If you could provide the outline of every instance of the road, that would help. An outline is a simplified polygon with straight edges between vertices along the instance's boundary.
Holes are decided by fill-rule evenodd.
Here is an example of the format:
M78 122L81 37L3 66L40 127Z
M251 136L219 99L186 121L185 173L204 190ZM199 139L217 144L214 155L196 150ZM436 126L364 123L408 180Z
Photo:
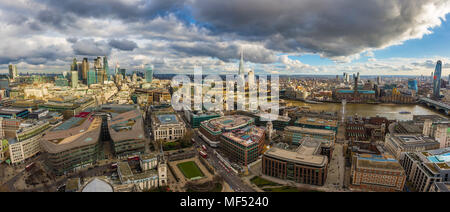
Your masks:
M339 143L336 143L334 149L332 158L329 164L328 170L328 174L326 182L324 187L328 188L332 191L343 191L343 188L345 176L345 159L343 155L343 145Z
M208 161L215 169L216 171L224 180L231 188L233 190L236 192L255 192L255 190L241 180L241 178L234 173L233 172L229 172L223 168L223 166L218 162L220 161L216 156L214 153L214 149L208 146L209 145L198 136L197 132L195 132L194 137L195 142L199 146L204 145L207 147Z

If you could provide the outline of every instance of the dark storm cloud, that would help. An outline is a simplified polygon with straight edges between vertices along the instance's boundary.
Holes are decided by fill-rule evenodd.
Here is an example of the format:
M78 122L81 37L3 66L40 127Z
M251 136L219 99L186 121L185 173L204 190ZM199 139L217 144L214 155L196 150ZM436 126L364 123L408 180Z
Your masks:
M139 0L135 1L121 0L90 0L86 1L74 0L66 0L62 1L58 0L36 0L43 3L50 8L63 14L74 14L83 17L88 17L101 18L110 17L117 18L128 21L147 20L159 15L164 15L178 8L181 8L185 1L183 0Z
M102 55L109 56L111 52L112 49L107 42L103 41L96 41L92 39L86 39L82 40L79 40L75 42L72 46L73 50L76 55L93 56L98 56Z
M191 6L195 19L208 24L217 34L228 32L235 33L245 38L253 38L258 37L266 42L266 48L287 52L309 52L322 54L327 57L347 56L360 53L371 48L381 48L407 39L419 37L424 34L433 21L439 20L437 16L440 11L435 11L436 14L429 14L425 6L435 5L439 9L444 9L448 12L448 0L353 0L305 0L301 1L295 0L232 0L222 1L200 0L191 0Z
M233 44L229 45L225 44L209 43L200 42L196 43L177 43L169 46L184 57L189 56L200 56L217 58L225 62L230 62L234 59L239 59L239 56L242 49L242 45ZM245 60L256 63L272 63L276 61L276 57L273 52L263 48L259 46L247 46L242 50L244 50Z
M11 54L3 56L0 56L0 64L7 64L14 63L25 62L29 64L34 65L46 64L51 61L55 61L61 58L69 57L71 53L63 50L62 46L52 45L47 46L40 46L36 48L31 48L29 51L15 52L17 54ZM29 46L24 46L23 46L25 50Z
M404 41L420 37L431 32L432 28L441 25L441 20L450 10L449 0L266 0L92 0L86 1L74 0L29 0L25 1L0 1L0 24L6 28L0 31L0 38L7 42L0 45L0 64L25 60L31 64L45 64L45 60L64 59L68 56L79 55L93 56L117 54L119 60L126 58L139 58L150 53L152 57L168 57L182 61L191 57L217 58L222 61L231 62L239 57L240 48L244 48L246 60L256 63L272 63L277 61L277 55L285 53L298 55L302 53L316 53L322 56L337 60L355 59L363 52L398 44ZM48 51L51 47L65 49L60 51L53 49L54 53ZM153 49L146 49L146 45L154 45ZM436 64L424 64L433 68Z
M65 14L63 13L59 13L55 11L49 10L43 10L38 13L36 18L38 22L42 24L46 24L52 27L60 28L61 29L65 29L73 23L75 22L76 18L70 15Z
M193 20L200 26L206 26L211 30L209 34L220 37L230 34L238 35L230 39L237 39L251 42L256 41L263 42L266 48L274 51L288 53L299 53L304 52L320 54L325 57L334 58L344 57L358 54L371 49L383 48L413 38L417 38L426 33L428 28L434 26L442 14L427 14L426 6L432 5L438 8L445 8L448 0L354 0L250 0L140 0L136 1L116 0L92 0L88 1L68 0L64 1L54 0L38 0L46 3L47 7L61 14L72 14L82 17L88 17L103 18L112 17L127 21L145 21L152 20L155 16L184 11L190 11ZM50 16L51 12L43 12L41 19L57 26L64 26L63 22L67 22L62 18Z
M124 51L132 51L138 47L136 43L136 42L124 39L122 40L118 40L114 39L109 41L109 45L114 48Z

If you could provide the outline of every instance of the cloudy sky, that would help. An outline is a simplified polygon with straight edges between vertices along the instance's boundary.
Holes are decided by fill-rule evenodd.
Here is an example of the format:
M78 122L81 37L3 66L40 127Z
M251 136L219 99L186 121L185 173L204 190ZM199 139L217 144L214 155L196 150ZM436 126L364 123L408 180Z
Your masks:
M68 70L74 56L80 60L84 57L109 56L110 67L117 63L131 71L145 64L153 64L156 73L193 73L194 66L202 66L206 73L237 73L239 53L243 48L247 67L257 73L300 74L336 74L360 72L364 75L430 75L438 59L444 62L444 74L450 74L450 51L450 14L450 0L238 0L39 0L2 0L0 4L0 72L6 73L8 64L17 64L19 72L60 72Z

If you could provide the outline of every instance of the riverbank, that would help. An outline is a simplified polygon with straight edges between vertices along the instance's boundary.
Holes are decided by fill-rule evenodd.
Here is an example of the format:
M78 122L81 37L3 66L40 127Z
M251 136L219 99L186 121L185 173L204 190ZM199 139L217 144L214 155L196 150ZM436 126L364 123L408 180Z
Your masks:
M386 103L378 104L348 103L345 107L345 116L351 116L356 115L367 117L373 117L377 116L384 117L391 119L402 120L412 120L414 115L436 115L448 118L446 115L433 110L422 105L414 104L398 104ZM309 107L313 111L319 111L336 112L340 115L342 115L343 107L341 103L330 103L312 104L297 100L284 99L287 106ZM400 114L405 111L411 112L411 114Z

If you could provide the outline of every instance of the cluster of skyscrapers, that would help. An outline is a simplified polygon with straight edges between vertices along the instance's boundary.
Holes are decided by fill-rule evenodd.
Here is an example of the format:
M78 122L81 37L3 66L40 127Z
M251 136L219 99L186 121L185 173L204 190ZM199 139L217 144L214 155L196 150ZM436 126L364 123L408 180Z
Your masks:
M82 81L85 85L98 84L102 84L108 80L112 80L115 75L120 74L125 78L126 74L126 69L121 69L118 63L114 69L109 69L108 59L105 55L103 58L99 57L95 58L93 64L93 68L90 68L88 58L84 58L80 64L75 57L73 60L73 63L71 64L72 84L76 86L78 84L78 80ZM153 78L153 70L151 66L148 66L145 70L145 76L146 82L151 82Z

